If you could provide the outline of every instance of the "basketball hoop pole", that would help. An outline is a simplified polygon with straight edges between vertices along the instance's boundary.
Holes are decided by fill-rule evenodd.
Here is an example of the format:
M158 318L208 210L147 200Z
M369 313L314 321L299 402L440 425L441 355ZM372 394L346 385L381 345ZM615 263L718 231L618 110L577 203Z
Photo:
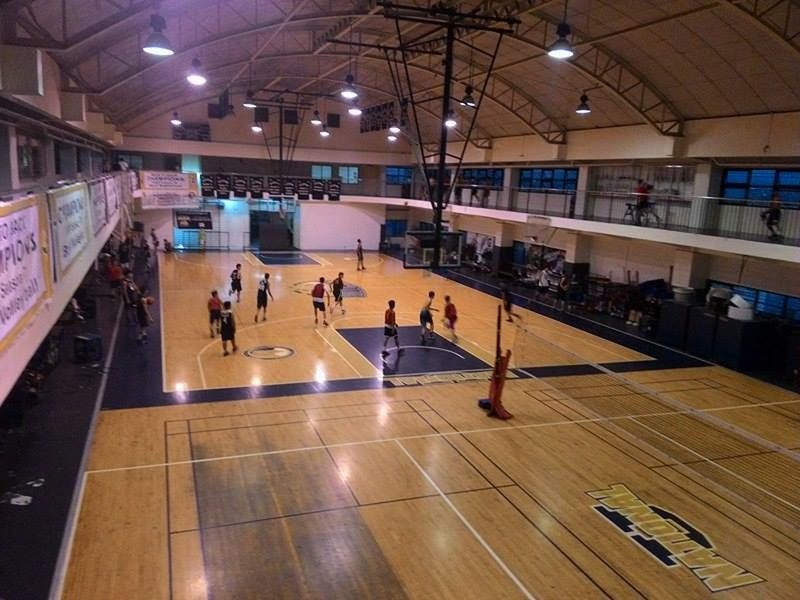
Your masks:
M496 333L496 344L495 361L499 360L501 355L501 338L502 316L502 309L499 304L497 308Z

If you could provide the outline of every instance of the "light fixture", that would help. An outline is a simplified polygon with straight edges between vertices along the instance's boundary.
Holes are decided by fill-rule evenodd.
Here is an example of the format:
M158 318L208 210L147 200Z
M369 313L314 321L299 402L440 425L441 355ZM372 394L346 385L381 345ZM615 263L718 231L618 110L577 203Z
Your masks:
M313 113L312 117L310 121L312 125L317 126L317 127L322 126L323 123L321 119L320 114L318 110L314 110Z
M401 132L401 128L399 126L396 122L392 122L392 123L389 128L389 132L392 134L398 134Z
M472 86L468 84L465 88L465 94L460 103L463 106L471 108L474 108L478 105L473 96L474 90Z
M179 117L177 112L173 112L172 118L170 120L170 124L175 127L178 127L182 125L182 122Z
M251 90L247 90L246 95L245 101L243 103L243 108L254 109L258 106L254 101L254 94Z
M251 131L254 133L260 133L264 130L263 129L260 123L254 121L251 125Z
M150 25L153 30L148 36L143 45L143 51L151 55L161 57L172 56L174 52L168 39L163 33L163 30L166 29L166 23L163 17L157 13L150 16Z
M194 58L191 63L191 67L187 74L186 78L189 83L195 86L202 86L207 83L207 79L203 72L202 65L198 58Z
M362 115L362 111L358 105L358 101L354 99L352 106L349 107L348 110L349 115L357 117Z
M588 97L585 93L581 95L579 104L575 111L578 114L582 115L591 113L591 109L588 103Z
M564 5L564 13L562 21L557 27L556 33L558 37L556 41L552 44L548 50L548 55L553 58L563 60L571 57L575 54L572 45L567 38L571 33L570 27L567 23L567 12L568 2L565 0Z
M389 133L387 136L387 140L390 142L396 142L398 138L397 135L393 134L394 133Z
M452 110L450 111L449 111L446 118L444 122L445 127L449 128L450 129L456 127L457 123L455 116Z
M352 74L347 74L345 81L345 85L340 93L342 97L348 100L352 100L358 97L358 93L355 88L354 83L354 79Z
M330 133L328 130L326 125L323 125L322 128L319 133L321 137L326 138L330 137Z

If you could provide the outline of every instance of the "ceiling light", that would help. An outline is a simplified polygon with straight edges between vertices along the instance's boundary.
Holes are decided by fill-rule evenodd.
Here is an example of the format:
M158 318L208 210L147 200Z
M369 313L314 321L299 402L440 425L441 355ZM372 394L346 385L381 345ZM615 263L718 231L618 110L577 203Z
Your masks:
M390 142L396 142L398 138L397 135L391 133L387 135L387 140Z
M588 103L588 96L584 93L580 98L580 102L578 106L575 111L578 114L582 115L591 113L591 109Z
M157 13L150 16L150 25L153 30L148 36L142 48L144 52L154 56L164 57L173 55L174 52L168 39L162 32L166 27L166 23L163 17Z
M182 125L182 122L179 117L177 112L173 112L172 118L170 120L171 125L175 127L178 127Z
M388 131L392 134L398 134L401 132L401 128L398 126L396 122L393 122L390 126Z
M474 108L478 105L473 96L474 88L470 85L465 86L465 94L460 103L463 106L471 108Z
M257 122L253 122L251 125L251 131L254 133L261 133L263 130L261 124Z
M566 37L571 34L571 29L567 23L562 22L557 27L557 31L558 39L552 44L548 50L548 54L550 57L562 60L572 57L574 53L573 47Z
M258 106L254 103L254 94L251 90L247 90L246 95L245 101L243 103L243 108L254 109Z
M320 114L318 110L314 110L313 115L310 121L312 125L317 126L322 126L323 123L321 119Z
M346 82L344 87L340 93L342 97L348 100L352 100L358 97L358 93L355 88L354 83L354 79L351 73L346 76L345 82Z
M203 72L202 65L198 58L194 58L191 63L191 67L187 74L186 78L189 83L195 86L202 86L207 83L207 79Z
M323 125L322 128L319 133L321 137L326 138L330 136L330 132L328 130L326 125Z
M362 111L358 105L356 100L354 100L353 105L349 107L348 112L351 116L355 116L356 117L361 116L362 112Z
M457 123L455 116L453 112L454 111L449 111L447 116L444 122L445 127L452 129L452 128L456 127Z

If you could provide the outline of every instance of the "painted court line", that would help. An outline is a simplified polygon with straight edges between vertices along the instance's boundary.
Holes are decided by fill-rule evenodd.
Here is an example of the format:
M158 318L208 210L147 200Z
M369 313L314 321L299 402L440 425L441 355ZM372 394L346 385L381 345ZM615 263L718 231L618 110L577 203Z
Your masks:
M395 441L404 453L420 472L447 505L498 565L514 583L527 599L531 600L535 600L534 596L524 585L513 572L464 516L424 469L399 441Z
M592 417L580 419L527 424L480 428L457 431L431 433L348 442L299 447L279 450L262 451L232 455L178 461L154 463L122 467L116 467L87 471L88 475L132 470L167 467L228 460L235 460L263 456L320 450L328 448L342 448L399 441L424 439L485 433L521 430L578 424L610 422L632 419L630 414L610 417ZM662 411L658 412L635 415L636 418L682 414L687 414L687 411ZM768 406L800 402L800 400L792 400L762 404ZM753 404L748 403L737 407L726 407L727 411L736 408L753 408Z

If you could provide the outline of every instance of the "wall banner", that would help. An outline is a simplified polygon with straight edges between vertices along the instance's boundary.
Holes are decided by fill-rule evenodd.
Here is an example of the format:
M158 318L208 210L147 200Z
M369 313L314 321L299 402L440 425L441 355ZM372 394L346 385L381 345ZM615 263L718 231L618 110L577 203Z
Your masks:
M60 276L64 274L75 259L83 250L88 245L89 237L88 191L86 185L81 183L59 189L47 194L49 207L52 236L52 246L56 261L57 273Z
M297 185L297 196L299 200L307 200L310 198L311 190L311 179L302 178L298 180Z
M142 185L140 186L145 190L155 190L183 192L197 192L197 178L195 173L184 173L168 171L141 171L140 176Z
M121 179L111 176L113 177L108 177L103 180L104 191L106 200L107 214L109 220L118 213L121 202L122 186Z
M176 227L180 229L198 229L209 230L213 229L212 215L210 211L175 210L174 212Z
M201 195L206 198L215 198L215 176L212 174L201 174L200 179Z
M261 176L248 176L248 187L251 199L262 199L264 196L264 178Z
M241 198L246 198L248 189L248 177L245 175L234 174L232 177L232 181L231 185L233 192L233 196Z
M42 196L32 196L6 205L0 206L0 350L5 349L33 315L34 309L49 295L50 289L48 270L46 219L43 212L44 200Z
M96 180L88 183L93 228L92 230L95 236L108 222L107 215L107 199L104 180Z
M198 208L200 204L200 197L194 193L180 193L164 191L143 191L141 199L141 209L162 209L185 208Z

